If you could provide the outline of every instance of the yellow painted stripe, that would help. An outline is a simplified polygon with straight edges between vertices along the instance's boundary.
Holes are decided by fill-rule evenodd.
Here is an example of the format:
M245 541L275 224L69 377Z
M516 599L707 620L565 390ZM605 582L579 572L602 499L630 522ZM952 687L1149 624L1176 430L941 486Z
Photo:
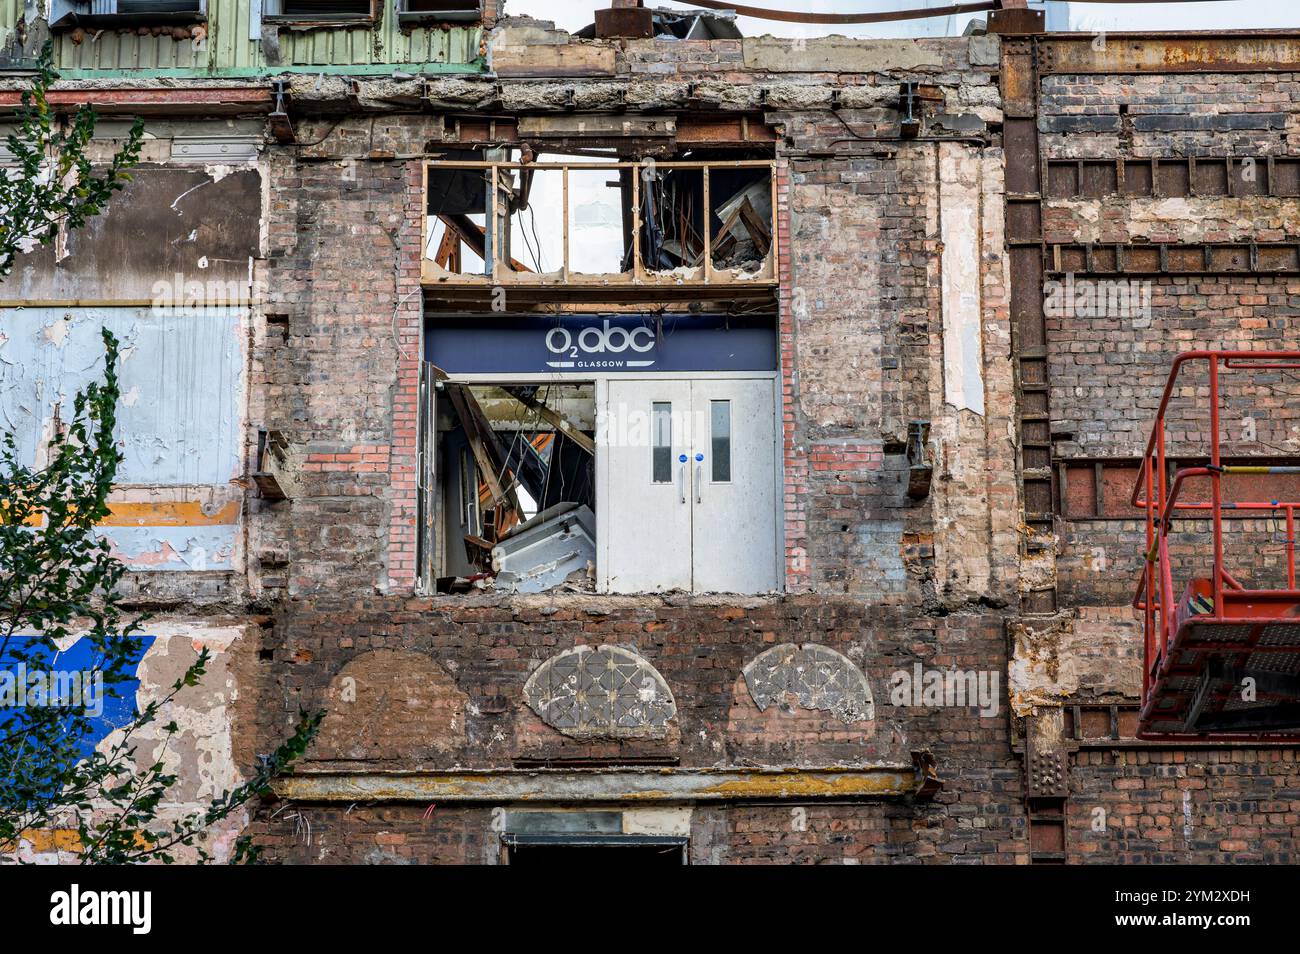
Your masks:
M205 513L201 501L163 502L110 502L110 515L100 523L105 526L188 526L233 525L239 522L242 503L238 500L230 500L212 514Z
M33 852L42 853L57 851L76 852L82 847L77 829L27 829L20 833L19 838L29 843Z
M19 839L28 843L34 852L43 853L54 851L76 852L82 849L78 830L66 828L55 828L53 829L26 829L20 832ZM147 847L149 843L140 832L136 832L133 837L134 844L139 847Z
M210 514L205 512L203 503L199 501L157 502L134 502L122 501L109 503L110 513L98 526L201 526L234 525L239 523L242 502L232 499ZM40 526L42 519L34 516L25 521L26 526ZM4 517L4 508L0 503L0 520Z

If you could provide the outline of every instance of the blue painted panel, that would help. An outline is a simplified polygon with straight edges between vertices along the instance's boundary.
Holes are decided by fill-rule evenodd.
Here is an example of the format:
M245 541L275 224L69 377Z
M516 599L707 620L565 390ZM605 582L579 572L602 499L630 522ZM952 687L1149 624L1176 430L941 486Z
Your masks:
M128 678L110 687L95 679L95 672L103 666L103 657L87 638L82 638L60 653L36 646L13 644L0 660L0 735L4 735L11 723L22 725L24 711L30 707L54 704L71 714L79 712L87 717L92 731L83 736L68 738L80 759L87 758L104 739L133 720L138 712L136 700L140 685L137 673L141 662L154 640L154 636L137 636L126 669ZM74 699L50 700L50 696L59 692L60 685L66 691L72 687L79 695ZM30 657L21 663L12 657L15 649ZM13 639L27 641L33 637L18 635Z
M233 558L240 528L236 523L204 526L181 526L103 527L97 531L110 540L114 555L134 571L229 571L234 569Z

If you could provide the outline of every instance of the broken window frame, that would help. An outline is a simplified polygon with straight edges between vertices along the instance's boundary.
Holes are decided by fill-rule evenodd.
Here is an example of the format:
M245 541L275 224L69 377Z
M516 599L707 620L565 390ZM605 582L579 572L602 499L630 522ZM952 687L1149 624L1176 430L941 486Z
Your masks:
M732 285L746 287L777 284L778 212L775 160L767 159L742 160L562 162L431 160L424 164L425 219L438 216L428 208L430 170L479 169L487 175L484 239L491 252L490 272L482 274L448 271L427 256L422 259L422 282L427 286L452 285L485 286L521 286L564 285L569 287ZM570 179L572 172L631 172L631 199L632 267L630 271L595 273L574 272L572 268L570 249L571 224ZM642 184L659 170L699 170L702 175L704 216L703 248L699 265L668 270L647 269L643 254ZM501 253L505 246L501 223L510 213L501 207L501 193L506 180L525 170L538 171L559 170L562 174L561 228L561 266L558 272L539 273L510 267ZM757 272L732 274L739 270L719 268L714 261L714 246L723 231L734 227L738 216L734 212L720 228L712 224L716 211L710 197L711 172L726 169L767 169L770 192L770 216L764 224L768 229L768 249Z
M302 11L286 12L286 4L293 0L263 0L262 17L264 22L287 25L332 27L373 24L378 17L377 4L386 0L367 0L367 12L361 12L353 10L345 11L336 14Z
M54 29L71 29L78 26L89 27L101 26L106 27L180 25L203 23L207 20L208 0L196 0L193 9L179 10L121 10L119 0L51 0L49 11L49 28Z
M405 23L435 22L440 23L476 23L482 21L483 11L482 0L453 0L446 10L415 10L409 9L413 0L394 0L398 22Z
M462 387L467 394L471 389L495 388L506 392L510 388L591 386L593 393L592 415L596 414L598 379L579 376L557 380L554 375L520 374L492 374L442 375L426 361L421 376L430 383L420 427L420 440L425 459L421 469L426 478L420 489L419 511L428 515L417 530L421 534L418 580L422 593L439 592L439 582L450 579L452 541L447 534L448 509L455 511L459 523L492 545L517 537L521 528L560 504L546 505L545 500L536 500L537 512L528 518L517 508L519 520L501 537L489 541L480 485L485 486L489 497L493 497L492 484L497 483L505 491L501 496L513 498L519 489L527 489L516 473L514 481L504 484L494 468L489 468L493 477L484 482L485 469L473 450L473 440L459 452L469 464L461 463L454 475L443 467L445 443L457 429L443 432L438 430L439 408L445 405L464 430L464 418L447 389ZM539 414L539 419L551 425L557 441L561 435L578 444L590 444L591 470L591 517L594 522L600 482L594 440L565 419L562 425L552 419L560 413L552 408L552 416ZM595 525L591 543L596 544L599 527ZM515 400L527 407L528 403L515 395ZM498 571L482 571L495 578ZM475 479L466 482L471 471Z

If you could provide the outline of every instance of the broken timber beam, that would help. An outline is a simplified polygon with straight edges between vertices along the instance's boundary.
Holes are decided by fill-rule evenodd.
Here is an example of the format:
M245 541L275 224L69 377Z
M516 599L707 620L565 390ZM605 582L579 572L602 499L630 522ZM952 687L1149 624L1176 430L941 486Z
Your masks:
M518 511L518 504L513 498L513 492L506 492L497 477L498 463L493 460L488 448L488 441L480 430L481 416L473 414L473 409L477 409L477 403L464 385L447 384L446 391L456 413L464 427L471 450L495 503L507 502Z
M440 213L438 217L446 226L448 230L455 232L466 245L480 258L486 262L486 250L484 230L465 215ZM511 257L510 266L514 271L531 272L529 268Z
M509 394L525 406L539 414L544 420L590 455L595 456L595 441L577 429L559 413L534 397L516 388L502 388Z

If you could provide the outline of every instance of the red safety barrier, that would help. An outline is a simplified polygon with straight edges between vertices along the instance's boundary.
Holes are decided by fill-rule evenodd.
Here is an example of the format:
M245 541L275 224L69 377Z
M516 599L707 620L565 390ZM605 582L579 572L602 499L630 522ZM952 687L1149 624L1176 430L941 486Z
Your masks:
M1300 370L1300 351L1253 352L1233 351L1196 351L1179 355L1173 362L1131 499L1146 515L1146 559L1133 603L1144 617L1144 676L1138 734L1140 738L1238 740L1300 736L1300 592L1296 588L1296 513L1300 500L1224 500L1224 477L1235 475L1300 474L1300 466L1223 464L1220 446L1220 378L1226 373L1254 374L1263 371ZM1248 589L1225 564L1223 511L1256 511L1285 519L1286 589ZM1167 413L1181 373L1189 366L1203 364L1208 369L1209 465L1182 468L1170 477L1166 455ZM1169 552L1169 537L1174 519L1209 516L1213 550L1207 575L1189 579L1180 593L1176 588ZM1186 481L1209 480L1210 500L1179 500ZM1179 456L1186 459L1189 449L1180 446Z

